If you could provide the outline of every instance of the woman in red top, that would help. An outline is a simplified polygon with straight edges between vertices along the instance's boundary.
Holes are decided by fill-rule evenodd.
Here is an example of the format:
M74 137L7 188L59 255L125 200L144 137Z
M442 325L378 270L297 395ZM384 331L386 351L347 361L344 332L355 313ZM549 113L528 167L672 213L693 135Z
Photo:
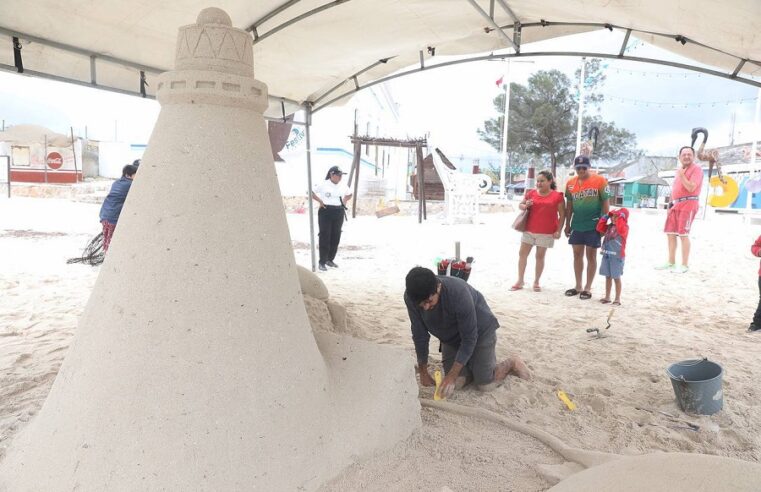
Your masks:
M526 230L523 234L519 251L518 274L518 281L511 287L510 291L521 290L524 285L524 277L528 257L533 246L537 246L536 253L535 277L533 289L536 293L542 291L539 283L544 267L544 261L547 248L553 247L554 240L560 238L563 223L560 219L565 216L565 204L563 194L556 190L557 186L551 172L545 170L538 173L536 180L536 190L528 190L519 206L521 210L530 210L526 226Z

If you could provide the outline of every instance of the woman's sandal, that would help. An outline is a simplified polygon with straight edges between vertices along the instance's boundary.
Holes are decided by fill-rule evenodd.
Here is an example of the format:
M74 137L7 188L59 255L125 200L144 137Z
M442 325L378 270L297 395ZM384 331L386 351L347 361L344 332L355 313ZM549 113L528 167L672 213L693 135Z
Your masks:
M592 295L591 292L587 291L583 291L579 294L579 298L582 300L586 300L591 299Z
M565 291L565 296L571 297L574 296L579 295L579 291L574 288L573 288Z
M515 284L508 290L513 291L521 290L523 289L523 285L521 284Z
M536 292L541 292L542 290L540 286L538 285L534 285L533 287L533 291Z
M616 306L621 306L621 302L619 301L613 301L611 305Z
M599 300L600 303L605 304L610 304L611 302L611 300L606 298L603 298Z

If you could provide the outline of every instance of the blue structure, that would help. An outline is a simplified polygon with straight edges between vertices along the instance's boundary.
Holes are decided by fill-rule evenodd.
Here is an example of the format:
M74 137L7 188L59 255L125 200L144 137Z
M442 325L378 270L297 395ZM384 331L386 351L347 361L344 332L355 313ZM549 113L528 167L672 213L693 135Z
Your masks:
M746 189L746 184L750 178L749 176L744 178L738 183L739 187L739 194L737 199L729 208L742 209L746 209L748 193ZM751 209L761 209L761 193L752 194Z

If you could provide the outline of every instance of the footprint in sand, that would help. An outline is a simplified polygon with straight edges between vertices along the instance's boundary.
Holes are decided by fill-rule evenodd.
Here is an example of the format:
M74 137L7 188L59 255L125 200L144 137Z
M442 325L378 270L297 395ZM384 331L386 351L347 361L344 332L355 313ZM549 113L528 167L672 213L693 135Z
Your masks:
M14 365L18 364L22 364L32 358L30 353L25 353L20 355L15 359Z

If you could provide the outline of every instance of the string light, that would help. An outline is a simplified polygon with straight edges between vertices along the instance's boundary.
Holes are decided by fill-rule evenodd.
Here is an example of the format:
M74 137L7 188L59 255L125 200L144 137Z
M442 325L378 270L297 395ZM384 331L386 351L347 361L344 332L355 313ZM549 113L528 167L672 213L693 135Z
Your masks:
M739 105L747 103L755 103L756 98L745 98L733 100L698 102L679 102L657 101L652 101L630 98L626 98L608 94L602 94L605 100L626 104L632 104L636 106L641 105L648 107L655 107L660 108L664 107L679 108L686 108L716 107L717 104L729 106L731 104L735 104Z

